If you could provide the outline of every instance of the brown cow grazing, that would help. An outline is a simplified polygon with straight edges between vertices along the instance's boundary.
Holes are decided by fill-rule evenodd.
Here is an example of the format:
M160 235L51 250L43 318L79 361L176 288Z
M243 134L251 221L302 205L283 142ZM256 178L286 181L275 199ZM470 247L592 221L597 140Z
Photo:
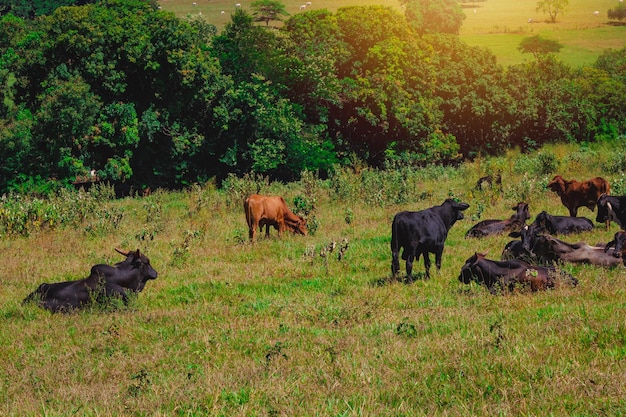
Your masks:
M577 211L579 207L586 207L593 211L597 203L599 197L604 193L609 195L610 189L610 185L605 179L598 177L585 181L580 182L575 180L565 180L561 175L556 175L547 187L558 194L563 204L569 211L570 216L577 217Z
M280 196L263 196L254 194L245 199L244 207L246 219L249 229L249 237L251 241L255 240L257 229L266 226L266 236L269 237L269 229L271 225L278 230L278 237L282 236L282 232L288 229L295 233L307 235L306 220L301 217L294 214L288 207L284 199Z

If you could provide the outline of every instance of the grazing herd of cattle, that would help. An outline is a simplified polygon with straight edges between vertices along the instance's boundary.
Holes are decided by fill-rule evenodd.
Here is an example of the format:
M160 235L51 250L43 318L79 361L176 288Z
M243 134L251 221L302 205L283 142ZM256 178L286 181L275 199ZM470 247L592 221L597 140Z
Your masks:
M555 267L559 262L586 263L606 267L613 267L626 262L626 230L615 233L613 240L605 245L591 246L583 242L569 243L552 236L576 233L593 229L593 221L583 217L576 217L578 208L586 207L593 211L598 206L596 222L608 225L611 220L624 229L626 224L626 196L609 196L610 187L607 181L599 177L586 181L565 180L559 174L546 186L559 195L563 204L570 211L570 216L555 216L542 211L530 225L525 223L531 218L528 203L521 202L512 208L515 212L509 219L481 221L468 230L465 238L480 238L507 233L512 237L519 238L508 243L502 253L502 260L488 260L484 254L476 253L467 259L460 272L459 281L468 284L473 281L486 286L492 293L500 289L512 289L519 285L526 286L535 291L553 287L559 278L572 285L577 285L577 279ZM22 302L33 302L53 312L65 312L113 297L119 298L127 304L129 294L141 292L148 280L157 279L157 273L152 267L148 258L139 251L124 251L115 249L127 259L112 266L100 264L93 266L89 277L79 280L41 285ZM463 211L469 208L469 204L447 198L441 205L418 211L403 211L394 215L391 234L392 276L396 276L400 269L399 254L406 263L406 276L409 281L413 279L413 262L424 256L425 278L430 278L430 253L434 253L436 269L441 269L443 249L449 231L455 222L464 218ZM292 212L281 196L263 196L255 194L245 199L244 208L250 241L255 241L257 229L265 227L267 237L271 226L275 227L280 237L284 231L307 235L306 220Z
M468 284L472 280L487 287L492 293L500 289L513 289L516 285L527 286L534 291L554 287L557 277L572 285L577 285L578 280L570 275L556 269L555 265L562 262L591 264L606 267L614 267L622 263L626 264L626 232L622 230L616 233L612 241L604 245L591 246L584 242L568 243L552 235L565 235L592 230L594 225L590 218L576 217L579 207L586 207L593 211L598 206L596 222L608 225L613 220L623 229L626 224L626 196L609 196L610 184L600 176L587 181L566 180L558 174L546 187L558 194L563 204L570 211L570 216L553 216L544 211L540 212L531 224L525 224L530 217L529 205L522 201L512 208L515 212L510 218L502 220L483 220L468 230L465 238L479 238L507 233L512 237L519 238L508 243L503 250L501 260L488 260L485 254L476 253L467 259L460 272L459 281ZM430 265L429 252L435 253L437 269L441 267L441 257L448 232L456 220L463 219L462 211L470 207L465 203L459 203L449 199L441 205L417 212L403 212L396 214L393 220L391 246L392 258L391 269L394 277L399 270L398 251L403 248L402 259L406 260L406 274L411 281L413 262L423 254L426 279L430 276Z

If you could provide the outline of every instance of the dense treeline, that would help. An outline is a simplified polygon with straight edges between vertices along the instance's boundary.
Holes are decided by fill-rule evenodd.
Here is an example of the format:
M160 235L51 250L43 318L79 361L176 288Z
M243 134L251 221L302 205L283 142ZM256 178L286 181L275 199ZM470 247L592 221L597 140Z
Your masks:
M143 186L179 187L199 181L252 171L283 179L295 178L304 170L327 171L337 164L352 164L359 161L378 166L395 162L412 164L449 163L481 153L495 153L514 146L530 150L546 142L615 140L626 131L626 49L605 52L593 67L571 68L550 55L504 69L489 51L467 46L456 37L463 15L450 12L451 0L440 0L446 22L422 14L438 12L433 6L420 15L421 0L405 0L406 16L383 6L342 8L335 13L317 9L292 16L280 30L256 24L251 14L239 8L221 34L201 19L182 20L157 8L155 2L136 0L103 0L89 5L60 7L49 14L27 19L9 12L0 22L0 192L40 187L54 179L61 185L95 171L101 180Z

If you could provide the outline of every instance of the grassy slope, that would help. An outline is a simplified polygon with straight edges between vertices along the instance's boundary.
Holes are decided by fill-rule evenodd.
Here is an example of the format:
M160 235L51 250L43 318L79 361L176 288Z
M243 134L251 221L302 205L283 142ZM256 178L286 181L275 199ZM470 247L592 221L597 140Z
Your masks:
M555 24L545 23L546 16L535 10L536 2L502 1L488 1L477 3L476 13L470 8L465 9L467 17L462 27L460 35L468 44L489 48L499 58L499 62L505 65L520 63L525 59L533 59L518 52L517 47L524 37L538 35L558 41L565 46L558 56L570 65L577 66L593 63L602 50L610 48L618 49L626 45L625 27L607 25L607 10L618 4L613 0L598 0L591 4L584 0L571 0L564 14L558 16ZM596 10L600 12L599 17L593 14ZM529 23L530 18L533 22Z
M597 0L590 5L587 0L571 0L565 14L557 17L557 24L545 24L545 16L535 10L536 2L522 2L515 0L488 0L483 2L476 2L474 8L470 2L464 10L467 17L462 26L460 35L468 44L488 48L498 57L500 63L504 65L516 64L532 58L519 52L517 48L522 38L538 34L560 42L565 46L558 56L572 66L592 64L602 51L608 48L620 49L626 45L625 27L607 25L606 12L616 4L615 0ZM163 10L172 11L179 16L201 17L221 28L230 21L230 15L235 8L232 0L199 0L194 7L191 0L160 0ZM309 9L325 8L335 12L338 7L354 5L371 5L382 4L402 10L397 0L371 0L365 1L343 0L339 2L327 0L313 1ZM294 14L300 11L300 5L307 2L296 0L285 0L284 3L289 14ZM249 10L251 1L241 1L241 6ZM595 10L600 12L599 16L592 15ZM527 23L531 17L535 23Z
M413 203L383 207L361 201L333 201L324 183L317 193L319 228L314 236L263 239L254 245L240 242L247 232L241 206L229 206L225 196L208 188L182 193L158 193L145 199L127 199L110 203L126 210L120 229L100 236L87 235L81 230L45 231L27 238L3 238L0 242L0 318L0 415L251 415L522 415L613 415L626 413L626 326L623 313L626 302L626 267L609 270L588 266L565 266L581 281L579 288L559 288L545 293L492 296L481 287L461 285L456 278L465 259L478 249L497 259L508 236L466 241L464 234L482 208L482 219L509 217L513 205L525 194L533 215L544 209L554 214L566 214L557 197L542 188L552 175L520 174L519 155L513 154L495 161L478 161L457 171L437 169L414 184L427 198ZM51 315L35 306L20 306L20 300L41 282L83 278L93 263L118 261L115 246L143 249L161 276L149 284L131 308L113 312L90 311L67 315ZM393 214L404 209L422 209L442 202L450 193L471 204L464 219L451 228L440 273L410 285L390 281L389 227ZM503 168L504 193L469 191L487 166ZM597 175L598 160L581 159L558 169L568 178ZM327 267L319 251L331 241L350 240L345 260L330 258ZM283 194L289 202L303 190L300 184L272 184L262 192ZM566 240L607 241L618 228L614 225ZM550 149L561 161L574 151L563 146ZM140 241L141 231L159 229L155 240ZM147 206L162 206L162 216L148 215ZM202 236L184 241L189 231L202 232ZM348 224L344 218L351 211L353 220ZM612 183L622 177L606 176ZM594 216L584 208L581 215Z

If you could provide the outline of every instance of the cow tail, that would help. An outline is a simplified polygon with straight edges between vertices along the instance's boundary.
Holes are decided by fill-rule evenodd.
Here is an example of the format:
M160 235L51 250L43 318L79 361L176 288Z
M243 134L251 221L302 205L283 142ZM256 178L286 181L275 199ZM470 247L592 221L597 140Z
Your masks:
M250 205L250 200L248 196L244 201L244 208L246 219L246 221L249 227L251 226L252 222L252 211Z
M399 250L398 244L397 229L397 220L395 216L392 223L391 248L392 253L397 253Z

